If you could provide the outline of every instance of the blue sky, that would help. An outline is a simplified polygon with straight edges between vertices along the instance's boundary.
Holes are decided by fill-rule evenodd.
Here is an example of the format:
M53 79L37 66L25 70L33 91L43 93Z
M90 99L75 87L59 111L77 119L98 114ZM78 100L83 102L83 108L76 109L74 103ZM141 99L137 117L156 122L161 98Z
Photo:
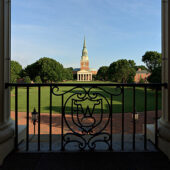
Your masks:
M86 43L88 51L91 68L98 68L101 66L108 65L112 62L122 58L135 60L136 64L143 64L141 60L142 55L147 51L151 50L161 52L161 0L16 0L12 2L12 60L18 60L25 68L25 66L34 62L43 56L53 58L62 63L64 67L79 67L83 43L84 34L86 37Z

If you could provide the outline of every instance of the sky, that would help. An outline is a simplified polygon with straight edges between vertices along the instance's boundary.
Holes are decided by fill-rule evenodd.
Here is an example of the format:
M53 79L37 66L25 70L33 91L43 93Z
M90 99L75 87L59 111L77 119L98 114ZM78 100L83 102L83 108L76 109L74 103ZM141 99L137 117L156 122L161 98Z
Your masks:
M12 35L11 33L12 42L11 46L12 48L11 59L19 62L24 67L36 61L42 57L49 57L54 59L61 63L65 67L71 67L76 68L80 67L80 61L82 52L84 36L86 37L86 44L89 58L90 68L95 68L97 69L102 66L108 66L113 62L119 59L133 59L137 65L143 64L141 60L146 51L156 51L161 52L161 0L12 0L12 6L11 21Z

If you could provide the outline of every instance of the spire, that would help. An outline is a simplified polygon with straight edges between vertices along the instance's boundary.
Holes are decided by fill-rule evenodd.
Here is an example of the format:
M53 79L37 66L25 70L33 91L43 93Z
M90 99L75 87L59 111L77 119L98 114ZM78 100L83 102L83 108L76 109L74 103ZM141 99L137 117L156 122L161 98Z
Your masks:
M83 48L86 48L86 44L85 35L84 37L84 43Z
M84 41L82 53L82 56L86 56L88 59L88 52L86 47L86 43L85 36L84 37Z

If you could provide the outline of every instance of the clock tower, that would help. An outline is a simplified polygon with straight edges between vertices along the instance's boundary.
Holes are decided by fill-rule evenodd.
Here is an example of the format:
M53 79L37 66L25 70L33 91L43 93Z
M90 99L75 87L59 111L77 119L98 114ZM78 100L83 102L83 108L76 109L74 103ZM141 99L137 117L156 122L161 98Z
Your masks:
M84 37L84 43L82 53L80 64L80 70L84 70L89 71L89 65L88 52L86 46L86 41Z

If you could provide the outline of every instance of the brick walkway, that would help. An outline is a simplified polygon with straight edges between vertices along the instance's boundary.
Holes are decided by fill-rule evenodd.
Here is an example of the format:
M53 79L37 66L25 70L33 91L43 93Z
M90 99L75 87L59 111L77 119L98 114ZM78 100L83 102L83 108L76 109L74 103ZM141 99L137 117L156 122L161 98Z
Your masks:
M119 133L121 133L122 125L122 115L119 113L115 114L113 114L112 129L112 130L114 134ZM61 114L57 113L52 115L52 133L55 134L61 134ZM49 113L41 113L41 119L40 127L41 125L40 132L42 134L49 134ZM132 113L125 113L124 120L124 129L125 134L129 134L133 133L133 126L132 117ZM143 113L139 113L139 118L136 122L136 133L143 133L144 115ZM18 115L18 121L19 125L26 125L26 113L24 112L19 112ZM154 123L154 119L155 113L154 111L148 111L147 114L147 124L151 124ZM29 115L29 134L33 134L34 132L34 127L31 118L31 112ZM98 131L100 127L102 127L107 120L108 114L106 114L103 116L103 120L100 126L94 129L96 130L93 131ZM72 129L73 127L74 131L76 128L72 122L71 115L67 115L66 118L68 121ZM13 111L11 111L11 118L14 119L15 117L15 112ZM96 119L99 120L100 116L99 114L95 114ZM109 124L108 127L107 126L106 131L110 131ZM37 134L38 125L37 123L36 126L36 132ZM65 129L64 130L68 132L70 130L65 127ZM159 118L161 115L161 111L159 111Z
M61 114L57 113L52 115L52 133L55 134L61 134ZM122 115L117 113L118 114L113 114L113 118L112 129L113 133L121 133L122 125ZM49 134L49 113L41 113L41 122L40 127L41 125L40 132L42 134ZM124 126L125 134L129 134L133 132L133 126L132 117L132 113L125 113L124 120ZM143 131L144 118L144 114L142 113L139 114L139 118L136 122L136 133L142 133ZM18 121L19 125L26 125L26 113L24 112L19 112L18 115ZM147 114L147 124L151 124L154 123L154 118L155 112L153 111L148 111ZM29 119L29 133L32 134L34 133L34 128L33 124L31 120L31 114L30 112ZM77 129L76 128L72 122L71 119L71 115L67 115L66 118L73 129ZM103 123L101 123L101 127L107 120L108 114L105 114L103 118ZM15 117L15 112L13 111L11 111L11 118L14 119ZM98 114L95 114L96 119L98 119L100 118ZM109 125L108 126L106 129L108 131L110 130ZM38 128L36 123L36 134ZM159 111L159 116L161 115L161 111ZM65 131L69 131L66 127L65 130ZM96 128L95 131L100 130Z

